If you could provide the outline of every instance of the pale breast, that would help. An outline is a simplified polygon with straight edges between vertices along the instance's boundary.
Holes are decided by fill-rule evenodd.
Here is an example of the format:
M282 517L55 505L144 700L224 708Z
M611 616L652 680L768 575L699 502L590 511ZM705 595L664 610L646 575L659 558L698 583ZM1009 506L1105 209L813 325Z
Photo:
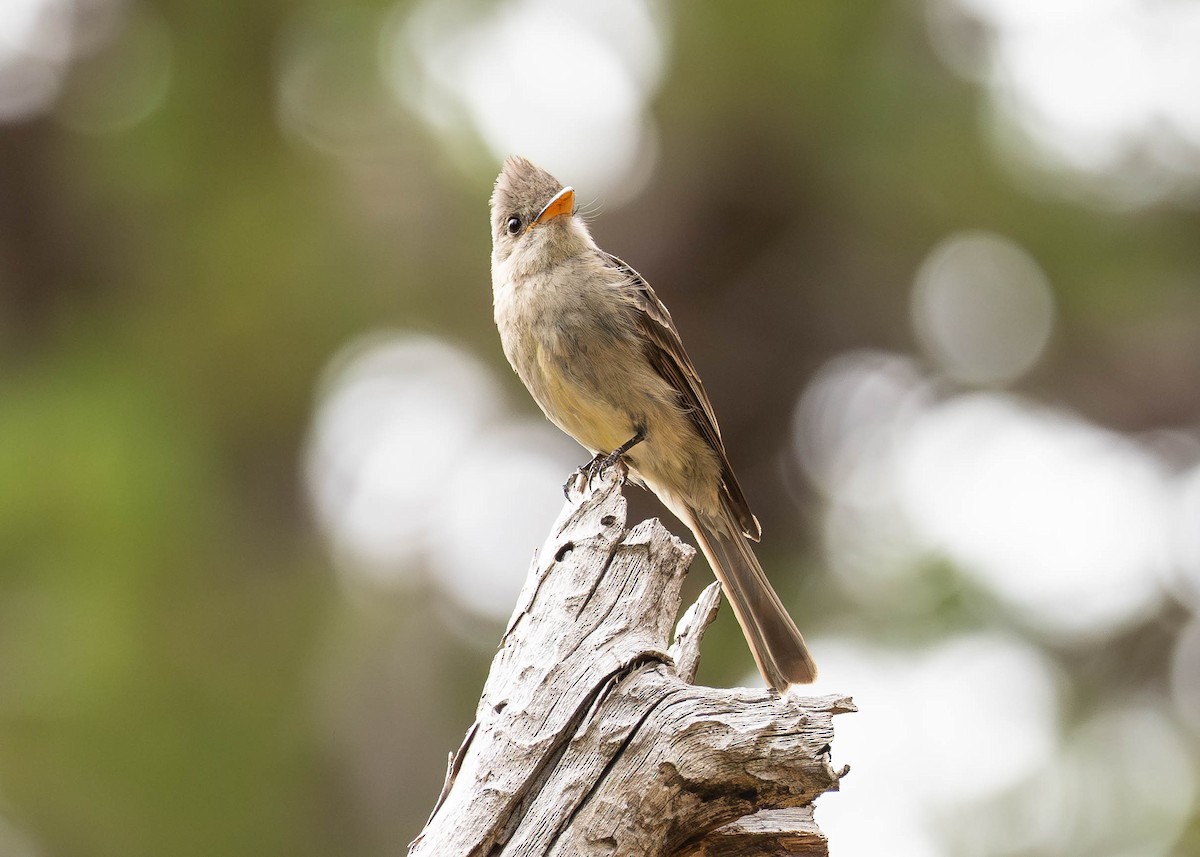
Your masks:
M634 430L633 413L641 409L634 373L638 350L625 304L617 297L611 278L585 264L585 260L574 260L545 273L502 283L496 290L495 315L506 357L547 416L582 444L593 451L608 451L629 439Z
M632 306L622 292L623 280L616 271L582 261L579 266L560 266L551 272L500 282L496 289L496 319L507 358L547 417L592 452L607 453L627 442L642 427L648 438L627 456L646 479L674 493L696 497L715 486L719 466L680 404L678 393L650 365L636 331Z

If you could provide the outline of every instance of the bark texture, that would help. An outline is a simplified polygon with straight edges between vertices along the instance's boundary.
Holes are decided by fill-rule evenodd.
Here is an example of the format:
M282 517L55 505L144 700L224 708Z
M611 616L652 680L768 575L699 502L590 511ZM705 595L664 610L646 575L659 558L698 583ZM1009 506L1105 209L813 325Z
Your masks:
M714 689L693 685L701 639L720 602L720 587L711 584L671 632L680 607L680 588L694 552L653 519L627 529L620 474L614 469L596 481L575 480L566 505L533 566L493 662L473 723L450 762L445 785L426 827L410 847L410 855L523 855L648 855L827 854L824 838L812 821L811 801L824 791L836 789L840 774L830 765L833 714L855 710L849 698L781 696L764 689Z

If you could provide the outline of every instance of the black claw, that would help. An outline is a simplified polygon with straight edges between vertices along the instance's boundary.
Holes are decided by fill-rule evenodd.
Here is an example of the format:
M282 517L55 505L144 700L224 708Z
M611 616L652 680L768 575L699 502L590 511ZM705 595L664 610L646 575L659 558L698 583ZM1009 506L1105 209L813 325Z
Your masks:
M597 454L587 463L579 468L579 473L587 478L590 487L591 481L602 472L604 459L604 456Z
M563 484L563 492L565 497L570 500L571 492L580 477L586 476L590 482L592 469L595 465L596 457L592 461L576 469Z

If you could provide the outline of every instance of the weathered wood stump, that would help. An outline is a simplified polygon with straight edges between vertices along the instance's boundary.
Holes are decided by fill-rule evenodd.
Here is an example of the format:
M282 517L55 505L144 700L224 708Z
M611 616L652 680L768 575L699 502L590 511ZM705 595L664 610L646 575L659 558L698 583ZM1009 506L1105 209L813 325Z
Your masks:
M667 644L680 607L680 588L694 551L653 519L627 529L621 474L615 468L595 481L577 480L566 505L534 564L496 655L472 725L450 763L445 785L426 827L410 847L410 855L445 857L496 855L827 855L825 839L812 821L811 802L823 792L837 788L839 776L831 766L832 715L855 709L845 697L804 698L755 689L716 689L693 685L701 639L720 602L719 585L711 584L680 620L672 643Z

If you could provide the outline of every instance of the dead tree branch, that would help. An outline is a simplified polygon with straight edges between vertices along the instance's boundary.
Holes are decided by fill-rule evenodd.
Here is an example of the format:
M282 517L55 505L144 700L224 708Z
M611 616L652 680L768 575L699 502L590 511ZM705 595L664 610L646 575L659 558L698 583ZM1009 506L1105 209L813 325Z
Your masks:
M823 792L837 788L839 775L831 766L832 714L855 710L849 698L780 696L768 690L707 688L693 685L701 639L719 604L720 590L714 583L686 613L668 646L680 605L680 587L694 552L653 519L628 529L620 476L612 472L592 484L578 484L536 560L496 655L472 725L449 766L445 786L427 825L410 849L410 855L491 855L649 855L826 854L825 840L812 821L810 803Z

